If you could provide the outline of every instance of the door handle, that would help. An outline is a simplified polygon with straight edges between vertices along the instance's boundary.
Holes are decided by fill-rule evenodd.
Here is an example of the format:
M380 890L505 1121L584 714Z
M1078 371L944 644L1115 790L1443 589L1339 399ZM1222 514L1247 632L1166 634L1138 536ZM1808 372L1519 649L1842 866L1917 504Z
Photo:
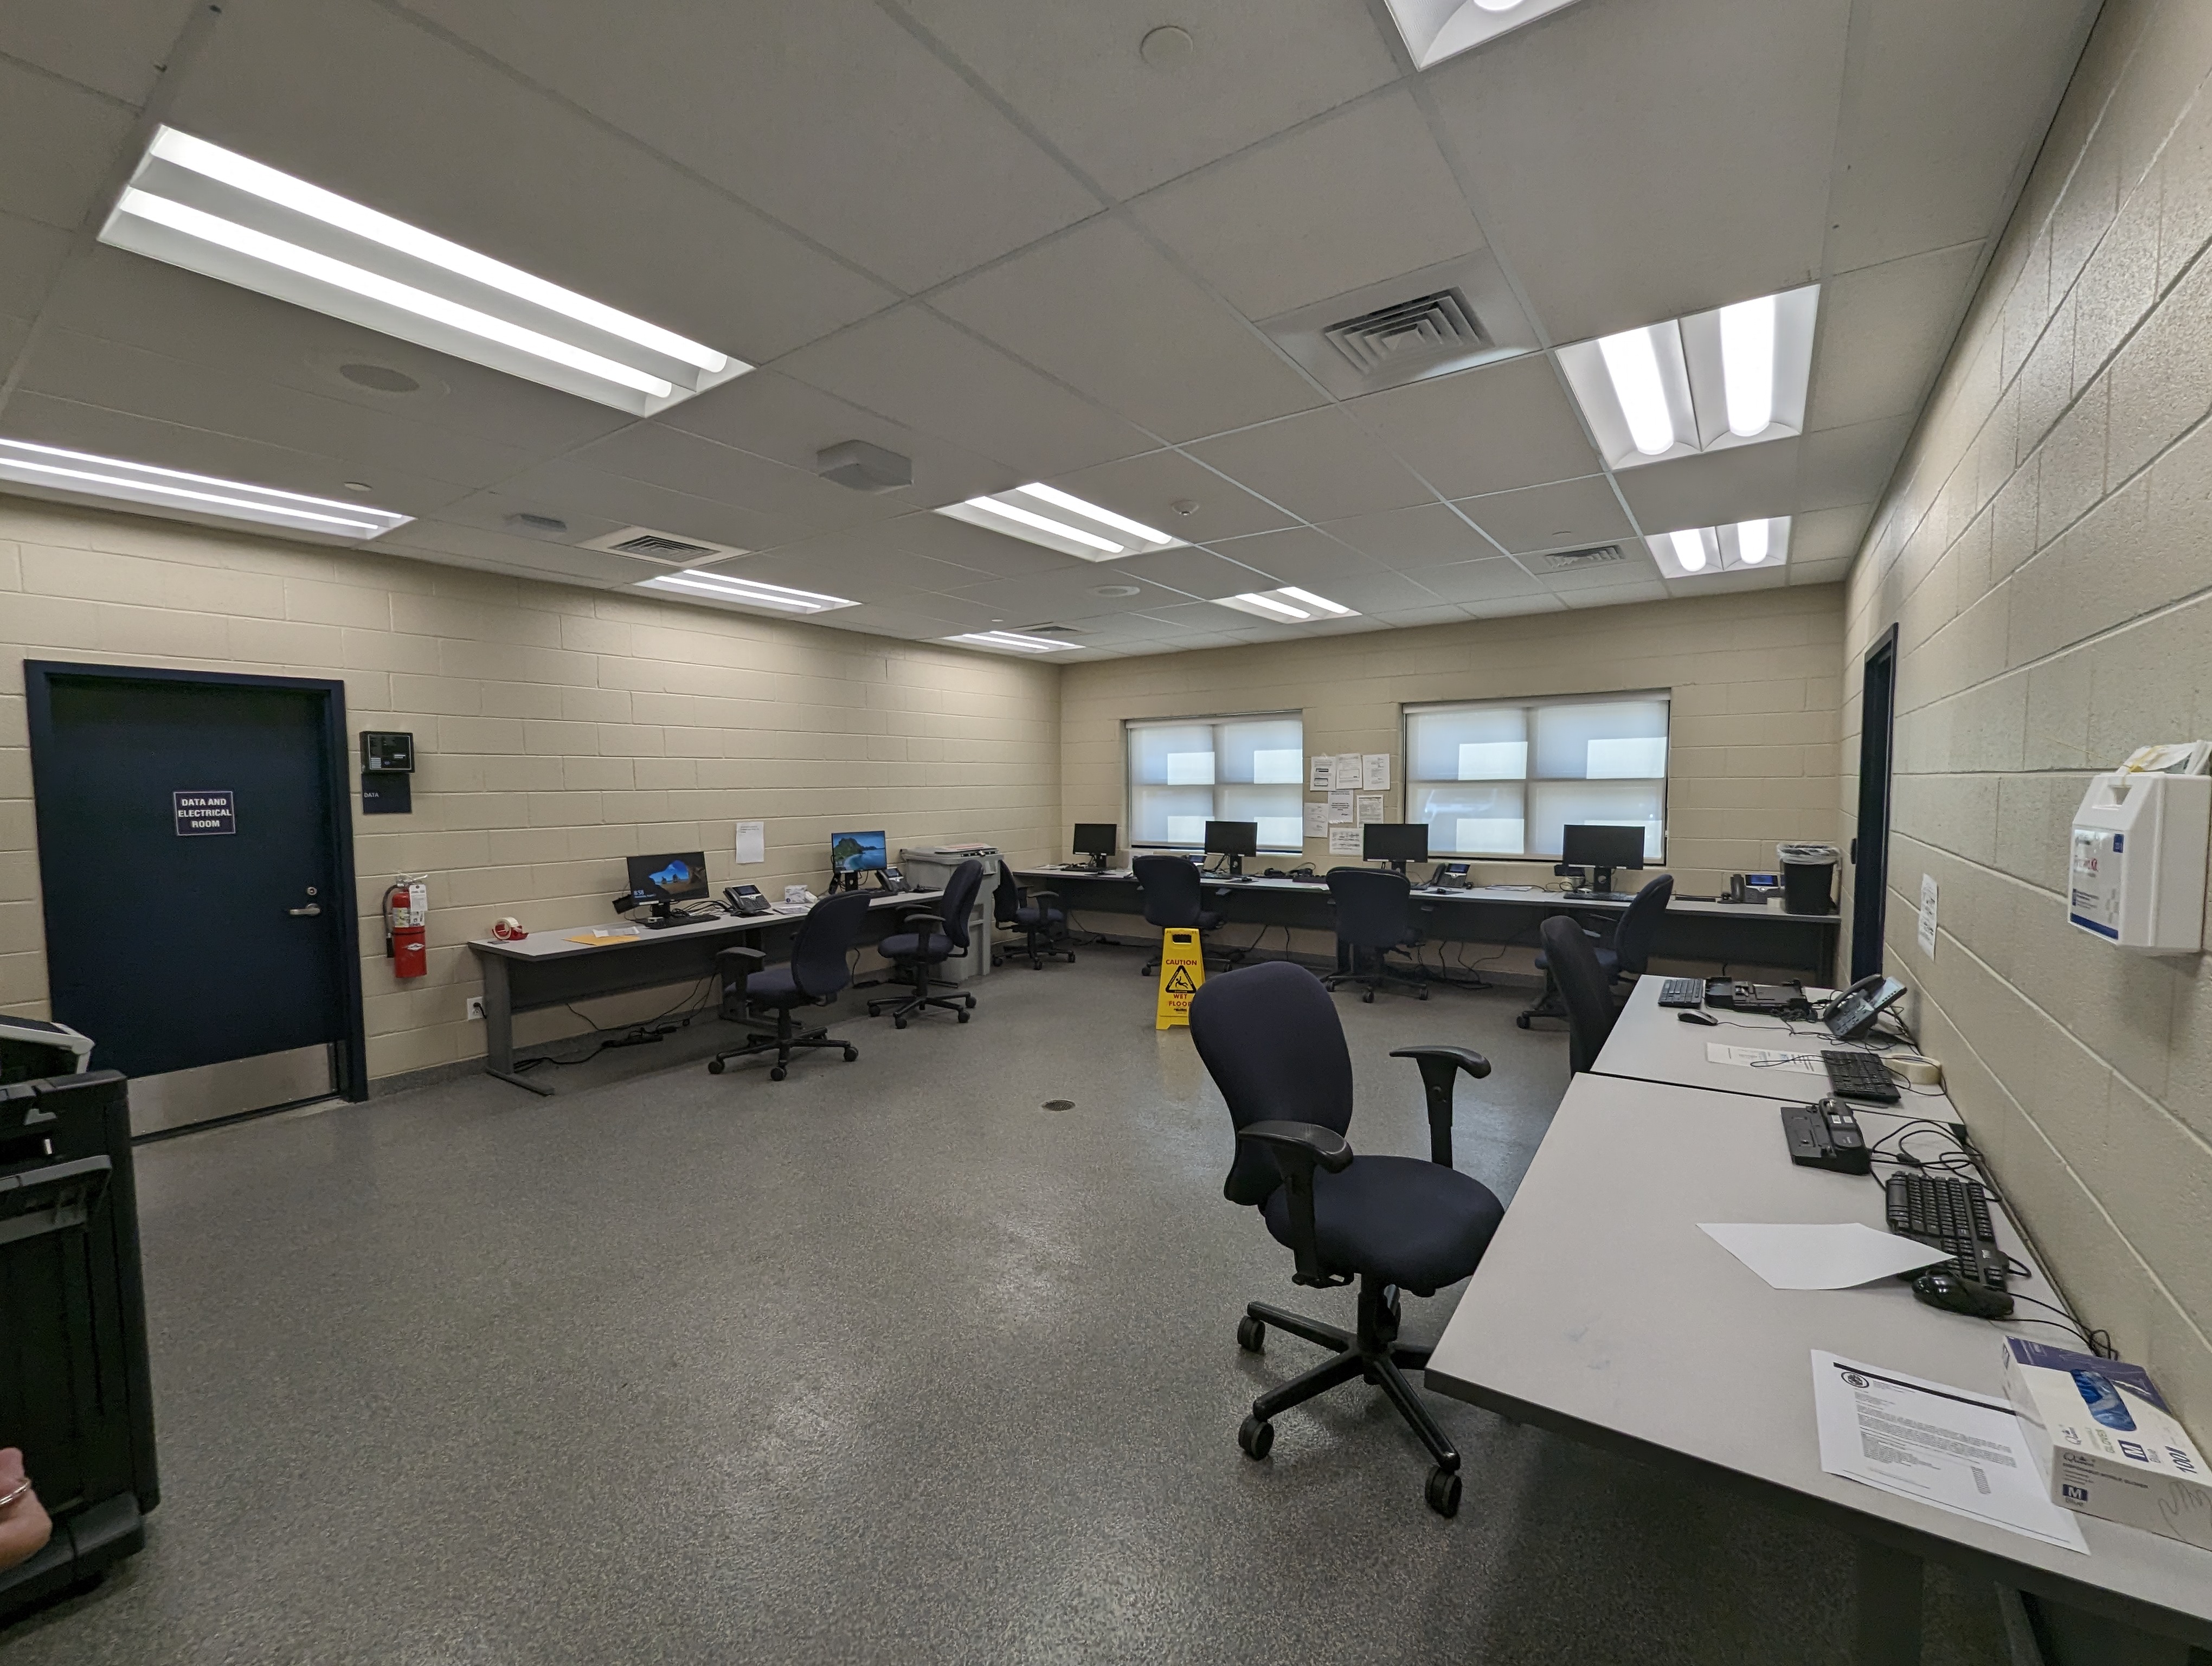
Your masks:
M319 916L322 912L320 904L312 903L301 907L290 908L287 911L288 915L294 917L312 916Z

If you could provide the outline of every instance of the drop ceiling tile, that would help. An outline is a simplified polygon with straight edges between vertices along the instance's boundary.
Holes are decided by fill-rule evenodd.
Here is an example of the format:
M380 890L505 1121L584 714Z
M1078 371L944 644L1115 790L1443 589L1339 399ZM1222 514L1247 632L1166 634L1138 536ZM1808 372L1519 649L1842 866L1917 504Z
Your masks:
M1325 0L1167 0L1139 9L1120 4L1008 8L1002 0L906 0L904 8L1111 194L1122 198L1243 147L1395 79L1399 72L1385 41L1365 9ZM1148 63L1139 48L1146 34L1161 26L1184 30L1192 49L1178 64Z
M1841 582L1848 579L1853 564L1850 557L1835 560L1802 564L1792 561L1786 569L1788 584L1796 587Z
M0 213L0 311L24 318L35 318L69 252L70 240L68 232L18 216Z
M1412 508L1323 523L1323 530L1358 550L1401 572L1455 562L1498 556L1498 547L1444 504L1431 503Z
M1372 621L1385 614L1441 606L1443 602L1432 591L1402 575L1377 567L1370 567L1361 572L1344 575L1324 587L1317 585L1302 587L1350 608Z
M1098 586L1088 575L1056 573L1015 581L997 581L987 587L969 587L952 593L963 601L986 606L990 617L1002 622L1004 628L1018 631L1052 623L1086 625L1150 606L1170 606L1190 599L1184 593L1147 584L1135 598L1103 598L1092 593Z
M1100 582L1130 581L1154 584L1203 599L1273 587L1256 579L1251 569L1204 550L1192 548L1159 551L1097 566Z
M1751 0L1644 0L1644 3L1574 5L1425 76L1487 228L1554 341L1570 342L1802 284L1820 272L1851 0L1808 0L1778 6Z
M884 540L879 526L814 537L779 546L770 552L702 563L706 571L754 573L761 562L772 562L781 571L812 574L812 583L798 577L789 581L863 599L896 592L953 593L991 578L988 570L915 552Z
M1662 462L1622 471L1616 478L1639 526L1648 533L1723 524L1750 518L1791 514L1797 508L1796 479L1802 440L1787 438Z
M1224 541L1210 546L1217 554L1253 571L1255 577L1243 589L1267 589L1286 584L1314 588L1328 595L1329 585L1347 576L1376 570L1377 562L1323 530L1297 526L1288 530Z
M1012 579L1085 565L1063 553L934 513L919 512L841 536L858 544L881 544L972 572Z
M1845 273L1828 282L1821 298L1819 350L1811 376L1808 427L1818 430L1917 410L1948 350L1970 296L1984 245L1975 241Z
M665 569L654 568L630 558L514 533L502 529L440 518L415 521L376 541L375 549L393 553L451 556L471 565L543 578L580 581L599 586L620 586Z
M338 0L289 0L228 16L183 86L169 119L174 125L757 364L892 303L895 294L726 195L455 45L409 22L404 10ZM622 29L592 28L599 47L619 59L634 9ZM300 65L345 64L344 76L301 75Z
M1458 509L1508 550L1516 553L1601 543L1634 536L1634 529L1606 477L1600 476L1457 501Z
M805 471L648 421L637 423L564 456L557 466L589 468L786 519L812 532L890 519L911 509L910 489L872 495L856 492Z
M930 299L936 309L1164 438L1177 441L1314 408L1325 397L1257 332L1175 270L1134 228L1119 216L1102 216L951 286Z
M1801 442L1803 453L1797 496L1798 505L1804 509L1830 508L1880 499L1914 426L1914 416L1905 415L1808 435Z
M1456 605L1437 602L1402 610L1380 611L1370 616L1379 623L1395 628L1413 628L1431 624L1464 622L1469 616L1468 610Z
M1972 3L1929 7L1917 0L1873 0L1857 9L1853 70L1843 108L1827 255L1832 270L1842 271L1994 234L2016 171L2042 141L2095 7L2083 0L1972 0Z
M586 468L565 460L517 471L498 483L501 498L526 500L536 512L552 514L574 524L583 518L613 521L619 526L641 526L676 536L750 550L770 549L803 538L811 529L793 519L729 504L696 493Z
M129 105L142 105L155 84L171 45L197 6L194 0L102 0L96 27L91 27L81 0L12 0L0 10L0 51Z
M134 120L130 108L0 57L0 155L8 159L0 170L0 209L66 230L75 230L88 216Z
M1424 589L1444 602L1481 607L1516 599L1540 599L1556 606L1558 601L1545 587L1509 556L1494 556L1480 559L1413 569L1406 575Z
M1250 494L1179 451L1161 450L1062 476L1047 483L1192 544L1201 544L1295 525L1294 517ZM1187 514L1176 511L1178 502L1195 505Z
M1183 448L1250 490L1309 521L1338 519L1433 501L1434 497L1388 452L1335 409L1325 409L1188 445Z
M1370 394L1351 403L1352 413L1410 468L1445 496L1456 498L1587 476L1599 471L1600 464L1547 356L1533 355Z
M1841 562L1847 565L1856 556L1875 507L1870 502L1805 512L1794 516L1790 533L1788 564L1790 568Z
M805 4L701 7L682 0L630 0L617 29L596 0L545 0L524 7L500 0L419 0L415 8L480 48L906 291L927 288L1097 211L1097 200L884 9L865 0L810 0Z
M1155 448L1154 440L920 307L911 305L878 316L786 357L776 367L790 376L896 422L1005 462L1024 479L1043 478Z
M1134 204L1137 217L1250 318L1267 317L1463 255L1482 246L1480 230L1409 93L1399 90L1361 101L1152 192Z
M1668 599L1668 587L1656 575L1645 580L1560 589L1556 593L1568 607L1578 610L1665 600Z

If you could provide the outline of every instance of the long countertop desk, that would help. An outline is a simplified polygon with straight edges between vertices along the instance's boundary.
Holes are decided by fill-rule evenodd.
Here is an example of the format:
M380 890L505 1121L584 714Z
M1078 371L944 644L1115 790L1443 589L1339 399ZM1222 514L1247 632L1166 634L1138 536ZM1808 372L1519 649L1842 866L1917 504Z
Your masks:
M538 931L517 942L481 938L468 942L482 972L487 1038L485 1073L543 1096L554 1094L551 1085L524 1078L517 1070L513 1037L514 1015L589 999L699 981L714 973L718 954L732 946L757 946L769 933L793 930L805 915L804 911L744 916L715 915L611 943L581 944L569 939L584 931L619 929L623 921L574 924ZM887 909L938 901L941 891L889 893L872 897L872 916L888 922ZM970 948L988 963L988 946Z
M1895 1280L1838 1292L1775 1291L1698 1229L1698 1221L1882 1222L1882 1193L1868 1179L1795 1166L1785 1152L1776 1098L1591 1073L1577 1076L1426 1368L1428 1386L1456 1398L1839 1526L1861 1541L1859 1660L1867 1666L1917 1662L1922 1560L1936 1560L2156 1633L2212 1645L2212 1552L2094 1517L2080 1517L2087 1556L1827 1474L1820 1468L1809 1355L1818 1348L2002 1399L1999 1327L1926 1307ZM2036 1271L2014 1291L2051 1299L2039 1265L2000 1214L2002 1247ZM2059 1333L2034 1325L2017 1333L2056 1341Z
M1760 905L1676 900L1669 904L1654 949L1661 958L1777 967L1825 981L1831 975L1840 929L1839 915L1796 915ZM1542 920L1563 913L1600 926L1626 911L1626 903L1536 888L1491 886L1437 891L1416 886L1412 899L1425 935L1431 940L1522 943L1534 949ZM1325 883L1253 878L1240 881L1209 875L1203 880L1208 902L1228 922L1334 932L1334 908ZM1030 867L1016 871L1024 886L1054 891L1070 910L1142 914L1141 893L1129 871Z
M1656 1004L1663 978L1648 974L1638 980L1592 1068L1600 1074L1799 1102L1821 1097L1831 1090L1819 1056L1822 1049L1859 1045L1836 1043L1817 1020L1793 1020L1715 1007L1705 1009L1717 1022L1711 1027L1681 1022L1676 1011ZM1917 1106L1917 1114L1948 1117L1948 1100L1942 1090L1899 1082L1900 1108ZM1714 1046L1793 1054L1806 1061L1804 1067L1781 1064L1751 1065L1710 1056ZM1808 997L1818 1003L1832 991L1808 985Z

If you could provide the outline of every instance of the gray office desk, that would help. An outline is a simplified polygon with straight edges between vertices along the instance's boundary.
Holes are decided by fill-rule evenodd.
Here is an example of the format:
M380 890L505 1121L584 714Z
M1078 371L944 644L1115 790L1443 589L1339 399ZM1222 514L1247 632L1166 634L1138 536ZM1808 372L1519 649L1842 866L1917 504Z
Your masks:
M1717 964L1755 964L1826 980L1832 973L1840 925L1840 916L1795 915L1762 906L1676 900L1662 920L1653 952L1663 958ZM1429 940L1536 945L1542 920L1564 913L1601 930L1615 922L1627 904L1535 888L1488 886L1441 891L1416 888L1412 899L1419 928ZM1334 933L1335 915L1324 883L1255 879L1242 883L1210 876L1204 881L1208 905L1231 923L1299 928ZM1122 869L1103 873L1026 867L1016 872L1024 886L1055 891L1069 910L1141 915L1141 895L1132 874Z
M732 946L763 946L771 937L793 931L805 915L771 914L751 916L719 915L613 943L592 945L569 941L570 936L590 929L617 929L621 921L568 926L536 932L517 943L489 939L470 940L483 979L487 1073L543 1096L555 1092L550 1084L528 1079L517 1072L513 1038L514 1015L584 1000L701 981L714 973L719 952ZM942 891L885 893L872 899L872 918L888 926L891 908L935 902ZM880 927L866 941L881 938Z
M1936 1560L2154 1633L2212 1645L2212 1552L2084 1516L2085 1556L1828 1474L1820 1468L1809 1355L1816 1347L2002 1398L1999 1327L1923 1306L1896 1280L1840 1292L1774 1291L1697 1229L1698 1221L1881 1221L1881 1192L1870 1180L1796 1167L1786 1158L1775 1100L1589 1074L1577 1077L1426 1369L1429 1387L1515 1418L1833 1523L1860 1540L1860 1660L1870 1666L1917 1661L1921 1561ZM2031 1266L2034 1259L2000 1217L2002 1246ZM2050 1298L2040 1268L2016 1292ZM2019 1333L2060 1341L2059 1331L2026 1326Z

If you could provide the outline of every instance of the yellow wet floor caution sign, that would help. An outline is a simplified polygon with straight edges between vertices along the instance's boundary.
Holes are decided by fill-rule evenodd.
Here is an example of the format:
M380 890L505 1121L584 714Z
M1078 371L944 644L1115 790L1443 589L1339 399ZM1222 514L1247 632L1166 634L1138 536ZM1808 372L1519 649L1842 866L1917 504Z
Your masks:
M1203 982L1205 975L1199 932L1192 929L1170 928L1164 932L1156 1021L1156 1031L1176 1025L1188 1025L1190 1002Z

